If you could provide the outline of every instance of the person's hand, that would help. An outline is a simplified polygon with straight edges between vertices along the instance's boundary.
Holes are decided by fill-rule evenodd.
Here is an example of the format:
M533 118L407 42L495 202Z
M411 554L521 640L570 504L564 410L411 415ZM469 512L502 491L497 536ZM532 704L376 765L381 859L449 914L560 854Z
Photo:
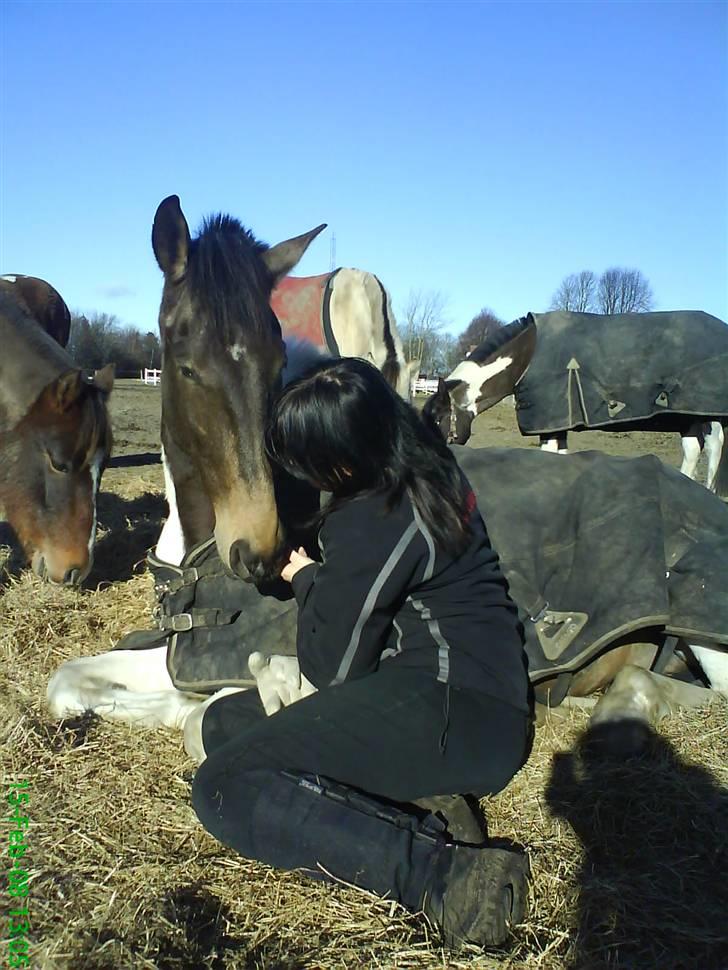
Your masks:
M305 566L315 561L308 557L304 548L299 546L298 551L292 550L289 560L281 572L281 576L283 580L290 582L298 571Z

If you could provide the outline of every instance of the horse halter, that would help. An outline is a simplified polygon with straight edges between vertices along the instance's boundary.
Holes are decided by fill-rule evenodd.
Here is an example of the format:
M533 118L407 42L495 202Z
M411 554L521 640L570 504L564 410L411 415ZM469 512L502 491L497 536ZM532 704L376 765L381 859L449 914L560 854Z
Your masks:
M451 397L449 403L449 413L450 423L447 441L448 444L451 444L457 440L457 422L456 407Z

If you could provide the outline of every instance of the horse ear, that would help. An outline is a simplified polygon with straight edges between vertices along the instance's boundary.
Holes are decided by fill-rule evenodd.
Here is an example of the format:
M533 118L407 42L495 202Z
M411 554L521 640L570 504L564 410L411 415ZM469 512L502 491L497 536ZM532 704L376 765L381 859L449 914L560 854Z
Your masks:
M309 245L318 234L326 228L327 224L322 224L308 232L280 243L264 251L262 257L274 286L295 267L305 252Z
M187 222L181 210L179 196L173 195L163 200L160 204L155 215L152 232L152 245L158 263L165 276L173 281L180 281L186 270L191 239Z
M83 372L79 369L73 369L62 374L50 385L50 393L54 408L60 412L65 412L77 401L80 395L83 382Z
M92 384L106 394L110 394L113 387L115 375L115 364L111 363L101 369L94 371L92 379Z

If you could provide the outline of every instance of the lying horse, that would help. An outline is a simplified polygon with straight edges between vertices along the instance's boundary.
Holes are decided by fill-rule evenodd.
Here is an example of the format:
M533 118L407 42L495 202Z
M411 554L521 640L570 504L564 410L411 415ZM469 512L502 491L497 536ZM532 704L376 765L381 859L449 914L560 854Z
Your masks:
M410 400L412 375L419 370L419 361L405 362L402 344L397 329L390 296L379 279L371 273L352 268L340 268L330 273L312 277L284 277L272 292L271 305L281 325L287 346L294 339L320 347L333 356L361 357L368 360L380 369L387 380L404 399Z
M698 311L604 315L558 311L543 314L531 314L496 333L455 368L424 406L452 440L462 445L470 438L472 419L508 395L515 395L516 414L521 434L539 436L544 449L565 452L568 431L596 429L604 431L679 431L684 451L681 471L692 479L702 448L708 456L707 487L728 498L728 449L724 449L724 426L728 421L728 327L716 318Z
M4 286L0 290L0 420L0 503L36 574L57 583L79 584L91 570L96 524L96 497L101 473L111 447L111 434L106 403L113 384L113 364L95 373L91 379L86 379L63 348L41 328L23 297L19 298Z
M524 626L530 677L541 700L553 707L564 693L580 699L616 679L617 691L594 715L601 721L648 720L680 705L710 702L711 692L662 678L663 673L685 672L686 662L699 661L713 687L728 694L728 599L724 593L728 564L728 508L715 496L651 456L626 460L591 451L561 457L529 449L460 449L456 456L474 487ZM91 709L105 717L152 727L164 725L184 730L187 752L200 758L200 724L205 708L224 692L257 686L268 713L310 692L295 662L296 603L260 596L252 585L226 573L210 538L174 564L149 557L160 599L158 629L130 634L110 653L68 661L53 675L47 692L51 709L59 718Z
M45 331L62 347L66 347L70 336L71 316L67 305L56 289L42 279L18 274L0 276L0 291L5 293L19 304L27 314L36 320Z

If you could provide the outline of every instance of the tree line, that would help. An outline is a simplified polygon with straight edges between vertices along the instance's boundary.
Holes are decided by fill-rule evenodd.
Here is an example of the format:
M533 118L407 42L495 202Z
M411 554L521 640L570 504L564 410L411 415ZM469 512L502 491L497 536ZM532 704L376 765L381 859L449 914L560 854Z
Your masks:
M412 290L397 321L407 360L420 360L420 372L432 375L447 374L476 347L507 322L486 306L480 310L459 335L448 330L451 325L447 297L439 291ZM72 312L68 351L82 368L96 369L114 361L119 376L136 376L145 368L161 368L161 348L158 334L151 332L144 333L132 326L124 325L112 314L98 312L87 315ZM552 298L550 309L607 314L649 310L655 304L651 286L642 273L637 269L609 268L599 275L587 269L564 277Z
M447 298L440 291L411 291L399 319L399 328L407 361L420 359L420 372L429 375L446 375L473 350L506 322L487 307L482 308L458 336L447 331L451 325ZM554 294L549 309L607 314L648 311L655 303L650 283L639 270L613 267L598 275L591 271L585 270L565 276Z
M121 324L116 315L96 312L86 315L73 312L71 316L71 329L67 349L78 365L85 369L97 369L108 363L115 363L117 376L128 377L138 377L143 368L161 368L161 349L158 335L152 332L143 333L135 327Z

